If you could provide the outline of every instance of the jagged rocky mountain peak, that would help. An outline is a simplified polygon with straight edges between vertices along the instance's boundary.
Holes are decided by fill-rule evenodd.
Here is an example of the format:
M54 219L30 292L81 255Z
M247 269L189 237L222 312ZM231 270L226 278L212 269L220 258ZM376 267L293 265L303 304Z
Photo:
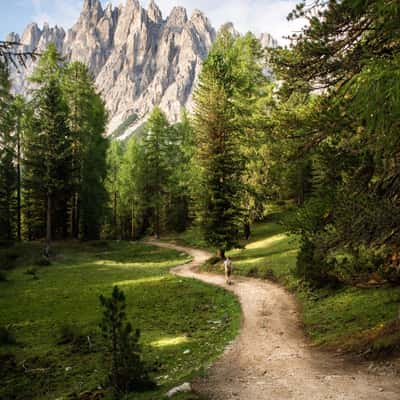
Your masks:
M155 23L157 24L162 22L163 21L162 14L160 9L154 0L150 0L147 11L147 14L150 20Z
M82 0L83 6L77 22L65 33L64 29L45 24L42 29L35 23L28 25L20 39L25 49L42 51L51 43L55 43L58 49L67 60L80 61L87 65L90 71L95 78L97 87L104 97L110 116L108 133L118 132L121 138L126 137L145 121L148 114L156 106L160 106L172 122L180 119L182 107L192 109L192 95L202 63L216 37L216 32L207 17L200 10L194 10L189 20L186 8L180 7L173 7L169 15L164 19L160 9L154 0L150 0L146 9L138 0L124 0L122 4L115 7L99 0ZM27 69L19 73L13 71L14 87L15 91L21 93L29 93L29 81L25 78L32 73L35 65L31 64ZM264 41L273 44L273 40L264 36ZM19 41L19 37L15 35L11 41ZM232 24L231 29L236 32Z
M172 26L184 26L187 22L188 21L187 12L186 8L182 7L177 7L177 6L172 9L170 14L167 19L167 24L171 25Z

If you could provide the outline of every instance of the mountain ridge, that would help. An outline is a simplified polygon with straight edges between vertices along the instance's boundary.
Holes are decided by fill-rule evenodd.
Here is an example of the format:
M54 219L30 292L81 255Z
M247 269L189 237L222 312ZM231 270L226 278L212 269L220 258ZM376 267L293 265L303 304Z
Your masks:
M216 37L216 31L206 16L200 10L194 10L189 18L185 7L174 7L164 20L161 10L153 0L144 8L138 0L126 0L125 4L114 7L109 3L104 9L99 0L85 0L78 21L67 31L58 26L51 27L46 22L41 30L36 23L29 24L21 36L14 33L9 35L8 40L22 43L25 51L36 50L41 53L50 43L55 43L58 50L67 60L80 61L86 64L95 78L97 87L104 97L110 116L108 134L114 133L132 114L137 116L136 122L122 134L121 138L126 137L140 125L154 106L160 106L172 122L178 121L182 108L191 109L193 91L203 61ZM25 71L12 71L15 92L26 93L29 85L25 78L34 70L34 63L29 63ZM275 47L278 43L266 32L260 38L264 47Z

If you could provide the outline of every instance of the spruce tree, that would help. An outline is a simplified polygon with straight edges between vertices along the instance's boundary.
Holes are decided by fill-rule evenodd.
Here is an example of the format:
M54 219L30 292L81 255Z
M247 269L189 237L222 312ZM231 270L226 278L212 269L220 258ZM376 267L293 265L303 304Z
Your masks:
M204 64L199 79L199 84L195 94L195 124L196 140L198 148L197 157L200 170L200 177L197 190L197 214L204 233L205 240L212 246L218 248L220 257L224 257L225 252L238 244L240 226L242 219L241 201L243 192L242 177L244 161L240 152L240 131L235 121L235 106L233 102L235 91L234 61L232 57L232 50L234 43L234 39L227 29L222 29Z
M124 236L133 240L137 239L139 234L142 233L140 227L143 219L142 216L144 207L143 196L143 191L144 183L142 178L144 173L143 166L144 157L142 145L136 137L131 137L128 142L122 160L120 177L121 197L121 213Z
M121 234L119 219L120 199L120 183L121 163L123 151L122 144L118 141L112 141L107 152L107 173L106 186L110 203L109 209L111 210L110 233L113 239L117 239L120 238Z
M17 184L17 172L15 166L15 154L16 140L13 134L14 120L14 110L12 106L12 97L10 93L11 87L8 70L6 66L0 62L0 238L10 240L15 238L17 211L17 200L16 196Z
M26 145L25 166L27 173L25 180L26 188L30 194L44 203L46 248L44 252L48 255L51 241L54 233L59 237L65 237L68 232L68 202L72 188L72 143L70 131L67 124L68 108L64 98L60 80L61 68L59 58L55 46L51 45L42 56L31 80L40 86L33 92L33 103L34 111L32 127L33 131L29 136L29 140Z
M107 120L107 114L104 103L94 87L94 81L85 65L75 62L66 67L63 77L63 88L68 106L68 126L71 132L72 158L72 174L73 190L70 201L71 215L71 226L72 236L76 238L81 237L85 239L98 239L100 232L100 227L103 220L106 198L104 183L106 172L106 153L108 142L103 136Z
M171 151L175 142L173 131L169 123L165 114L157 107L152 112L146 126L146 133L143 140L145 163L146 178L145 193L145 198L148 205L153 233L158 239L165 224L166 197L168 192L168 180L171 174L171 165L170 161Z

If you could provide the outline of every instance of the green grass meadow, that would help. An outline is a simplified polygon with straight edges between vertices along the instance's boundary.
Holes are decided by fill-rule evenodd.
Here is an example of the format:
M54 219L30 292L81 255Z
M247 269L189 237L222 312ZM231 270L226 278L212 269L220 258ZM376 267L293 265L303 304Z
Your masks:
M171 267L189 261L188 256L172 250L161 249L139 243L94 242L86 244L60 243L55 245L53 265L37 267L33 265L41 248L39 244L21 244L10 250L18 253L17 267L7 273L7 281L0 283L0 326L10 326L17 343L13 345L0 345L0 358L7 360L7 354L15 354L17 363L12 368L0 367L0 400L67 399L70 394L96 390L106 379L104 364L104 345L98 325L102 314L99 299L100 294L110 296L113 285L117 285L126 293L128 318L142 333L142 344L144 357L152 369L151 376L159 386L156 391L133 395L127 399L158 399L170 388L198 373L221 353L227 343L235 337L240 324L240 307L235 297L223 290L194 280L178 278L167 273ZM89 337L91 348L84 341L78 346L71 344L59 344L60 330L63 325L71 326L84 338Z

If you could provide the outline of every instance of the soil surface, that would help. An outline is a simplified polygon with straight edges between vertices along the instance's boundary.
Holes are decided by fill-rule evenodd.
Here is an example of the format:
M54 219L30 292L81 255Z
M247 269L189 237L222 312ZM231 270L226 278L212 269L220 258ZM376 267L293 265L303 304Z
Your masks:
M173 249L190 254L194 258L191 263L174 268L171 272L180 276L192 278L223 287L232 292L239 298L243 313L243 320L240 333L233 343L228 346L217 362L208 369L205 377L197 379L193 384L195 391L213 400L288 400L292 399L299 400L400 400L400 379L399 372L394 365L388 363L382 364L367 362L350 362L339 355L323 352L311 346L307 340L301 327L297 304L293 296L280 286L270 282L247 278L234 278L233 285L226 285L224 277L216 274L198 272L198 267L212 255L202 250L153 241L155 245Z

